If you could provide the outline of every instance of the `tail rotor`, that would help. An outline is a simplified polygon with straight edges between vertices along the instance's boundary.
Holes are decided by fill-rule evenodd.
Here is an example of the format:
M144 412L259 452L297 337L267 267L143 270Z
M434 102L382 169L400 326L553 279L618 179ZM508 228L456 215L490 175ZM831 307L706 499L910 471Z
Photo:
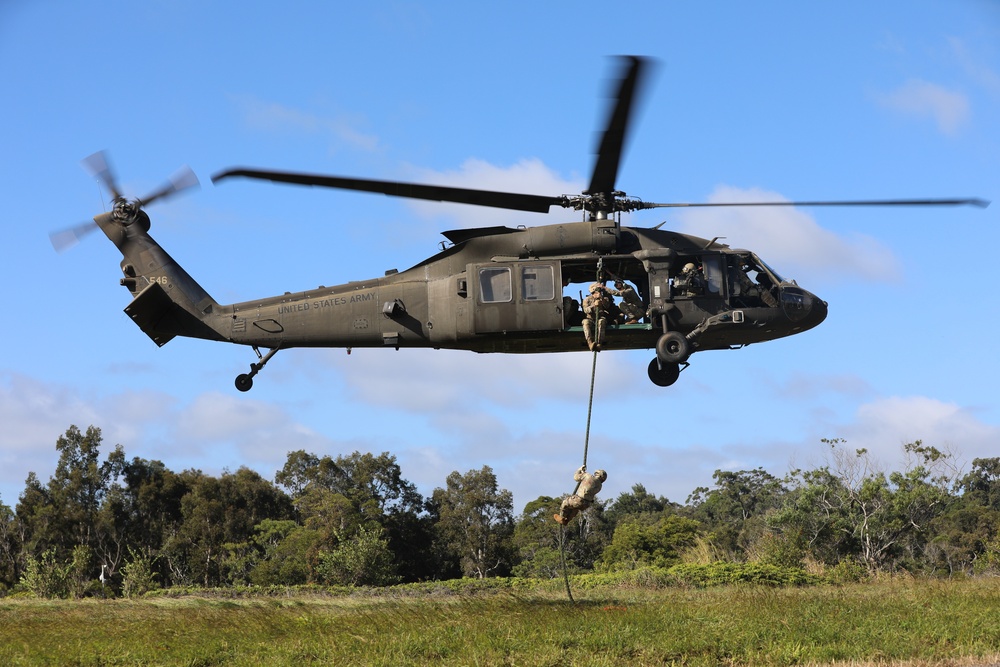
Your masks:
M82 167L106 187L113 200L112 219L124 227L131 225L140 215L144 206L166 199L182 192L199 186L198 178L190 168L186 165L177 170L166 183L145 197L132 199L124 197L111 168L106 152L99 151L82 160ZM63 252L76 245L98 227L96 221L89 221L65 229L50 233L50 241L57 252Z

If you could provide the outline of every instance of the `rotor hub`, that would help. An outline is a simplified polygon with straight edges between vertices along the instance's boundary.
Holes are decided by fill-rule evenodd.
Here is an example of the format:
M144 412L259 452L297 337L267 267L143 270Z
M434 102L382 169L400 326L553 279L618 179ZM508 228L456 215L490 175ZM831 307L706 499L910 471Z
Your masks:
M142 202L137 199L130 200L123 197L119 197L114 200L112 216L114 220L125 226L131 225L136 219L141 209Z

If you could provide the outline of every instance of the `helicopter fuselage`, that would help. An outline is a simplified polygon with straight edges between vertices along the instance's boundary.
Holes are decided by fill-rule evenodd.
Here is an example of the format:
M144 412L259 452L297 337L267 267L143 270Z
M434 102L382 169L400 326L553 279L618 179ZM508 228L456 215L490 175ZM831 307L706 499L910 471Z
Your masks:
M579 306L592 283L619 280L633 285L642 302L643 314L629 323L609 312L603 349L657 349L657 368L650 367L650 378L666 364L676 380L676 366L696 351L731 348L791 335L818 325L826 317L826 303L791 282L784 281L752 253L711 241L666 230L619 227L591 221L526 228L496 227L445 232L452 245L404 272L389 271L382 277L224 305L217 304L147 233L149 224L144 212L136 222L124 227L103 214L94 219L123 253L123 283L135 297L125 311L159 346L178 335L224 341L275 351L295 347L374 348L425 347L503 353L587 351ZM686 348L675 357L658 346L668 332ZM684 269L693 269L698 278L693 285Z

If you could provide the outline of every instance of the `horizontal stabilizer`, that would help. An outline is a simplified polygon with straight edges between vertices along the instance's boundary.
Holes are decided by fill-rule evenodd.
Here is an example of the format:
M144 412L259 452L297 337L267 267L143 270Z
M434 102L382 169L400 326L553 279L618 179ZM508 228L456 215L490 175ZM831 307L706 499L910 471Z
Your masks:
M221 336L210 328L204 321L175 302L160 283L152 282L136 296L124 311L158 346L162 346L178 335L188 336L218 340L222 340Z
M191 317L188 313L179 308L170 298L159 283L153 282L140 292L123 311L157 344L161 347L174 338L179 324L176 311L180 311L185 317Z

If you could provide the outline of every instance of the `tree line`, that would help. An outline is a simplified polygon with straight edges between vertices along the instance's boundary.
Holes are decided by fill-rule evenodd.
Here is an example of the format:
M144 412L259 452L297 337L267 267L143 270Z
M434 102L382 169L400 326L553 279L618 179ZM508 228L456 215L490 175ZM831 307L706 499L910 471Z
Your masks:
M715 472L713 486L694 489L683 505L649 493L640 483L613 499L601 499L561 533L552 518L562 498L539 495L515 515L512 493L500 488L490 467L450 474L426 499L403 477L394 455L356 452L334 458L292 450L272 481L245 467L213 477L198 470L173 471L160 461L127 457L119 444L101 461L101 429L70 427L57 441L58 463L47 484L31 472L14 508L0 502L0 594L24 593L47 597L138 595L158 587L195 587L320 585L377 586L420 581L508 576L551 578L561 576L563 559L571 573L604 572L696 562L764 563L787 568L804 568L858 578L887 570L949 576L1000 572L1000 458L976 458L967 472L957 468L954 455L916 441L904 446L906 461L901 471L883 471L866 450L851 450L842 439L825 440L827 464L815 469L791 471L779 478L762 469Z

